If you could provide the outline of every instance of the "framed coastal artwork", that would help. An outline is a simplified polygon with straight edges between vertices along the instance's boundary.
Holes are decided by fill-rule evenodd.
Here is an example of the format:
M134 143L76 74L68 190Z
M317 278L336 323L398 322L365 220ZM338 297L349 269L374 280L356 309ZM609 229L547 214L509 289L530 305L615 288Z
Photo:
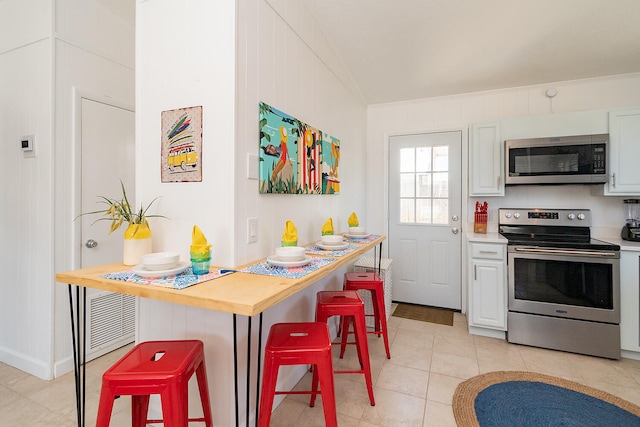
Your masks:
M302 194L339 194L338 166L339 162L339 140L273 107L261 102L259 108L260 151L259 156L260 165L259 170L259 193Z
M202 106L200 106L161 111L161 127L162 131L161 152L161 182L202 182Z

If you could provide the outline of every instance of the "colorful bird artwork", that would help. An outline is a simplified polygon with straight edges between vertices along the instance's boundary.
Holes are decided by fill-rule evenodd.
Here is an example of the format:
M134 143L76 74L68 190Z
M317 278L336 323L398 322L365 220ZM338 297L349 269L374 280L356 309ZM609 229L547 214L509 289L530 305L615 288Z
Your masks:
M339 141L335 138L325 141L323 137L329 135L295 118L264 103L259 102L259 134L260 146L259 192L264 193L316 194L324 194L326 169L330 163L333 173L337 179L337 156L333 157L331 153L336 153L337 148L331 147L331 140L339 146ZM332 183L327 194L334 194L339 187L339 183ZM323 155L332 158L329 163L323 163Z

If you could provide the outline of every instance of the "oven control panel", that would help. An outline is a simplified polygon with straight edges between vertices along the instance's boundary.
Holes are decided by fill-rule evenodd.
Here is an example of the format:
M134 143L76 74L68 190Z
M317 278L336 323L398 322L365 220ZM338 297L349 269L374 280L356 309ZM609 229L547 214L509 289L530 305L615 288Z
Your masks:
M591 227L591 212L587 209L537 209L509 208L501 208L499 211L499 224L510 225L538 225L561 226L568 226Z

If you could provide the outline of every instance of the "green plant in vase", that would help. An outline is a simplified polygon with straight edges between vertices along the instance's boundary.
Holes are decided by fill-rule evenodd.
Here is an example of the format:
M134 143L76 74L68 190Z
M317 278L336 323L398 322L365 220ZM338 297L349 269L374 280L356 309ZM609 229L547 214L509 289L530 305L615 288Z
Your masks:
M151 232L148 222L148 218L166 218L165 216L148 214L148 210L159 197L154 198L145 208L141 205L139 209L134 210L129 201L123 182L120 180L122 192L122 199L116 199L100 196L100 203L107 205L105 209L84 213L80 216L87 215L102 214L102 217L95 220L94 223L100 221L111 221L109 233L110 234L119 229L123 224L127 223L127 228L124 233L124 246L123 263L126 265L135 265L141 263L141 256L152 251L151 244Z

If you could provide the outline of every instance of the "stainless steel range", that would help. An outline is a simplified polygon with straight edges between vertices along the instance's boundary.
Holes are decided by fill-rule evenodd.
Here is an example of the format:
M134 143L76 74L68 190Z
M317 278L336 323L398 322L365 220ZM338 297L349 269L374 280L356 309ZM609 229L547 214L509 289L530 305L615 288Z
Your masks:
M549 209L499 209L499 231L508 241L508 281L509 293L507 338L509 342L616 359L620 359L620 319L619 246L590 238L591 212L587 210Z

